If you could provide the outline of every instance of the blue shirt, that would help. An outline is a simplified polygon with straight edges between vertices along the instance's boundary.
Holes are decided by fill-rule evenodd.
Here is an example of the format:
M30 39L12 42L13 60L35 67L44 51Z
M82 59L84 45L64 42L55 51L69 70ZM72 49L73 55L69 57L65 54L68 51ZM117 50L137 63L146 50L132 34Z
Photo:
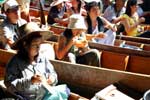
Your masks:
M9 62L6 68L6 73L4 82L8 89L10 91L14 93L16 92L20 94L24 97L28 99L29 100L42 100L42 99L44 96L46 91L44 87L40 84L32 84L31 82L31 78L35 73L39 73L43 75L47 78L48 74L49 74L55 77L55 82L51 85L55 85L56 84L58 80L57 79L57 75L52 65L45 57L39 56L35 64L30 64L24 61L23 59L19 58L19 56L15 55Z

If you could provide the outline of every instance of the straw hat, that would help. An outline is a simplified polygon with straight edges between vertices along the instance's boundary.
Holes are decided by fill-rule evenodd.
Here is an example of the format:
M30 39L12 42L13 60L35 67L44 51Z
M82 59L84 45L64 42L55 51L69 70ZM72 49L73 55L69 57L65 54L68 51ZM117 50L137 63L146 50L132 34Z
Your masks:
M21 35L23 36L12 45L12 49L18 49L19 44L25 41L25 39L26 39L31 36L36 34L40 34L42 36L43 40L49 39L50 37L51 35L52 37L52 32L45 30L43 30L40 28L39 27L36 23L32 22L27 23L25 24L20 27L19 28L19 33L23 34Z
M49 5L51 6L55 6L61 3L68 1L69 0L53 0L53 2Z
M68 29L80 29L87 30L87 26L86 28L84 17L79 14L74 14L70 16L69 20Z

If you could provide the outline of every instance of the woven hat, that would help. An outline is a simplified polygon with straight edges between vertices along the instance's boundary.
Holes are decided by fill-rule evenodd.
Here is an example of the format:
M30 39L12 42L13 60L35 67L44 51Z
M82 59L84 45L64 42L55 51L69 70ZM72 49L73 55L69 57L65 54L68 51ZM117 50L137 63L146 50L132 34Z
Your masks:
M86 28L84 17L79 14L74 14L70 16L69 19L68 29L80 29L87 30L87 26Z
M23 36L12 45L12 49L18 49L19 44L21 43L30 36L37 34L40 34L42 36L43 40L46 40L50 38L50 35L51 37L53 33L49 31L45 30L43 30L40 28L39 27L36 23L32 22L27 23L25 24L20 27L19 28L19 33L23 34L21 35Z
M49 5L51 6L55 6L61 3L68 1L69 0L53 0L53 2Z
M9 9L13 9L19 6L20 6L17 2L16 0L9 0L5 2L4 3L3 8L5 12Z

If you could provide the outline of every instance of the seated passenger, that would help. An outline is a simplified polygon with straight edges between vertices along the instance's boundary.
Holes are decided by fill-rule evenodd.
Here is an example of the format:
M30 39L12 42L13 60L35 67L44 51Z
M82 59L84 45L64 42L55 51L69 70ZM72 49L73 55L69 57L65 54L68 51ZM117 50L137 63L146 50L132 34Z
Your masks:
M115 4L113 4L109 6L105 9L103 17L107 19L109 22L116 23L119 21L118 18L119 16L125 13L125 8L126 10L125 5L126 0L115 0Z
M86 10L84 8L85 2L82 0L70 0L71 5L70 9L67 10L67 12L69 15L76 14L80 14L84 16L88 15L87 14Z
M61 35L59 38L58 43L58 47L56 51L57 59L68 61L73 62L71 63L76 63L89 65L96 66L100 66L100 54L98 50L94 49L90 49L88 45L88 41L86 39L85 33L84 33L87 29L86 25L85 24L84 18L79 14L74 14L70 16L70 18L69 23L67 29Z
M148 37L150 37L150 33L149 32L145 32L143 33L139 25L146 20L144 19L146 18L140 17L140 19L137 13L137 9L138 5L137 7L138 3L137 5L137 0L128 0L126 8L126 10L125 14L124 14L120 17L121 19L121 24L123 24L125 31L125 33L124 34L128 36L138 36L142 35L141 36L145 34L148 34Z
M86 18L87 26L88 26L87 35L89 35L89 36L90 37L90 35L93 35L96 37L94 38L86 38L89 40L91 39L94 42L102 44L110 45L114 45L114 44L116 33L115 34L116 28L111 23L101 16L100 12L100 8L101 4L100 2L93 1L88 3L87 2L86 9L87 7L87 12L88 14ZM105 28L106 26L109 30L108 29L105 33Z
M52 7L50 8L47 21L49 25L50 24L51 25L55 23L59 23L60 25L65 26L68 24L68 20L69 19L65 18L69 16L65 15L65 13L67 10L66 4L65 1L67 0L56 0L52 2L50 6Z
M22 36L22 33L18 33L18 27L19 27L24 24L26 23L26 21L22 19L21 20L19 6L16 0L6 0L8 1L4 2L3 7L4 13L6 14L6 18L3 22L0 28L0 31L2 35L1 34L0 38L4 38L0 40L5 45L3 45L4 47L2 48L7 49L11 49L11 45L16 41Z
M40 29L36 23L31 22L24 25L19 28L19 32L25 33L24 34L24 36L17 41L13 46L13 50L14 49L18 50L17 54L13 56L11 60L8 62L6 70L6 74L5 77L4 82L8 90L13 93L22 97L23 97L23 100L54 100L54 98L57 100L67 100L68 96L67 92L61 91L62 88L54 88L57 86L55 86L58 80L57 79L57 75L54 69L52 64L44 56L39 53L39 48L41 43L51 35L49 31L44 31ZM64 87L63 89L66 90L68 89Z

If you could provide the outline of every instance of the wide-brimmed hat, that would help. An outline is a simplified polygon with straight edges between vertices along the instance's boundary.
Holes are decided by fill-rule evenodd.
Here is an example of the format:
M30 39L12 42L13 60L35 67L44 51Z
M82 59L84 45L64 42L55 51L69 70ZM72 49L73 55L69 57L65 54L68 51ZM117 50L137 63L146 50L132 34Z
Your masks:
M47 30L42 30L37 24L33 22L28 22L30 23L27 23L23 25L20 27L19 27L18 31L19 29L19 33L23 36L15 42L12 46L12 49L18 49L19 44L26 40L27 38L33 35L40 34L42 36L43 40L45 40L49 39L52 35L54 33Z
M16 7L20 6L17 2L16 0L6 0L8 1L4 2L3 7L4 11L7 12L7 10L11 9L15 9Z
M61 3L68 1L69 0L53 0L53 2L49 5L51 6L55 6Z
M70 29L80 29L87 30L87 28L85 22L84 17L79 14L74 14L70 16L69 19L69 23L67 28Z

